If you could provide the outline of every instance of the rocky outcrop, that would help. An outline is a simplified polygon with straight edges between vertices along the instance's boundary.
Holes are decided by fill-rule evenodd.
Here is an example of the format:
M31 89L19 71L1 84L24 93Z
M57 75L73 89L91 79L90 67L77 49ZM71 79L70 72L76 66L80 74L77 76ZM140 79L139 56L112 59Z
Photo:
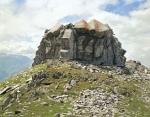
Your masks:
M91 21L87 23L86 21L82 20L74 24L63 25L59 25L61 24L55 26L51 29L50 30L46 30L43 38L37 51L35 56L33 65L36 65L45 62L49 60L57 59L66 60L77 60L82 62L95 64L98 65L104 65L111 66L113 65L123 67L125 64L126 59L124 55L126 51L122 49L121 44L116 37L113 36L113 32L111 28L109 26L102 23L96 20L91 20Z

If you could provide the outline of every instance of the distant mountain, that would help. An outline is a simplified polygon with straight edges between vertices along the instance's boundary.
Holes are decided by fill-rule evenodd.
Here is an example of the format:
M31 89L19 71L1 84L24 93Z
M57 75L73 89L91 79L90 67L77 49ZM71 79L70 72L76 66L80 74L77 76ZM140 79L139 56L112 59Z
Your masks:
M23 70L31 65L32 61L31 59L25 56L12 54L0 54L0 80L2 80Z

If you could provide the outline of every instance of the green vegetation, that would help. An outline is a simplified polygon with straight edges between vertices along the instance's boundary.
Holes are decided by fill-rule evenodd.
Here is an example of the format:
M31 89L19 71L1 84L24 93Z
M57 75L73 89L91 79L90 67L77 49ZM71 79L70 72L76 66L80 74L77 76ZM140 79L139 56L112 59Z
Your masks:
M10 86L18 84L25 84L26 80L30 78L31 78L32 75L42 71L48 72L50 74L57 72L60 72L64 74L58 79L55 79L50 76L42 82L48 82L51 84L49 85L44 85L40 84L37 88L33 88L29 91L21 91L21 94L19 102L16 101L9 107L4 111L0 110L1 115L6 116L6 112L13 112L13 113L17 110L22 110L21 114L25 117L29 117L30 116L35 117L39 116L40 117L52 117L57 113L65 113L72 109L72 104L71 106L72 101L78 97L80 91L87 89L91 89L100 88L108 91L113 92L115 88L119 94L123 96L120 100L117 107L118 111L115 115L116 117L120 117L120 112L124 111L124 115L131 117L149 117L150 113L149 109L150 107L150 103L146 103L142 98L143 93L143 89L140 87L144 86L148 93L147 96L150 96L150 83L136 79L125 80L120 78L119 75L115 75L111 78L109 77L107 73L92 73L86 70L76 69L66 64L63 64L59 66L48 68L45 64L41 64L36 66L31 69L28 69L28 70L1 83L0 84L0 89L1 89L7 86ZM77 82L78 80L77 84L68 91L67 94L70 99L69 99L64 102L57 102L49 99L48 97L52 96L53 95L62 95L67 93L64 93L64 88L65 84L71 79L75 79ZM39 93L38 98L32 97L32 93L35 91ZM5 94L0 96L0 101L1 101L9 94ZM45 101L46 105L41 104ZM13 115L17 117L19 115Z

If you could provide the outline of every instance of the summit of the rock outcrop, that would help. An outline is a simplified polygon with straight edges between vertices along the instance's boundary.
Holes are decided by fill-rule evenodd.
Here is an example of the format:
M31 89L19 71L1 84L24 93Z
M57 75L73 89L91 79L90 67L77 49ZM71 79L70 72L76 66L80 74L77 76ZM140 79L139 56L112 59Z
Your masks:
M97 20L94 19L88 22L84 20L79 21L74 24L69 24L65 25L59 24L55 25L53 28L49 29L46 30L44 35L39 46L35 56L33 65L37 65L38 64L47 62L47 61L56 59L63 60L77 60L81 62L98 65L117 66L123 67L125 64L126 59L124 55L126 51L122 49L121 44L118 40L114 35L112 29L106 24L104 24Z

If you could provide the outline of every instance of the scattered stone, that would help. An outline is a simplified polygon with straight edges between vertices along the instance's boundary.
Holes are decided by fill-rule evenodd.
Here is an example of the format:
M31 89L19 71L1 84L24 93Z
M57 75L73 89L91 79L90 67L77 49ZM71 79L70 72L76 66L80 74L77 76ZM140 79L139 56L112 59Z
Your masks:
M64 86L64 90L68 90L67 91L71 89L73 87L68 83Z
M108 74L108 78L113 78L113 76L112 72L109 71Z
M42 102L41 105L47 106L50 105L46 102Z
M56 73L52 73L52 78L57 79L59 79L62 75L63 77L63 73L59 72L54 72Z
M64 94L67 94L68 90L68 89L65 88L64 90Z
M2 95L6 93L12 89L12 87L8 86L7 87L3 89L0 91L0 95Z
M61 117L61 114L60 113L56 113L55 116L56 117Z
M77 83L77 81L73 79L68 83L72 86L75 86Z
M118 101L118 95L116 94L105 92L102 90L98 89L92 90L87 90L89 89L85 90L81 92L79 97L78 99L74 101L73 106L73 111L74 115L79 116L83 116L88 115L88 117L94 116L95 117L102 117L100 116L113 117L114 115L114 107L117 105Z
M27 78L26 83L30 83L32 81L32 77L28 79Z
M130 70L126 67L124 67L123 70L123 74L130 75L131 74Z
M120 75L122 75L124 73L122 68L121 67L117 67L116 69L116 73Z
M15 113L11 112L7 112L6 110L5 114L8 115L13 115Z
M60 84L57 84L55 87L55 89L59 89L58 88Z
M51 95L51 97L49 97L50 100L55 101L61 103L63 103L67 100L68 96L69 95L59 95L61 96L57 95Z
M91 71L89 72L94 73L94 70L90 68L86 70Z

